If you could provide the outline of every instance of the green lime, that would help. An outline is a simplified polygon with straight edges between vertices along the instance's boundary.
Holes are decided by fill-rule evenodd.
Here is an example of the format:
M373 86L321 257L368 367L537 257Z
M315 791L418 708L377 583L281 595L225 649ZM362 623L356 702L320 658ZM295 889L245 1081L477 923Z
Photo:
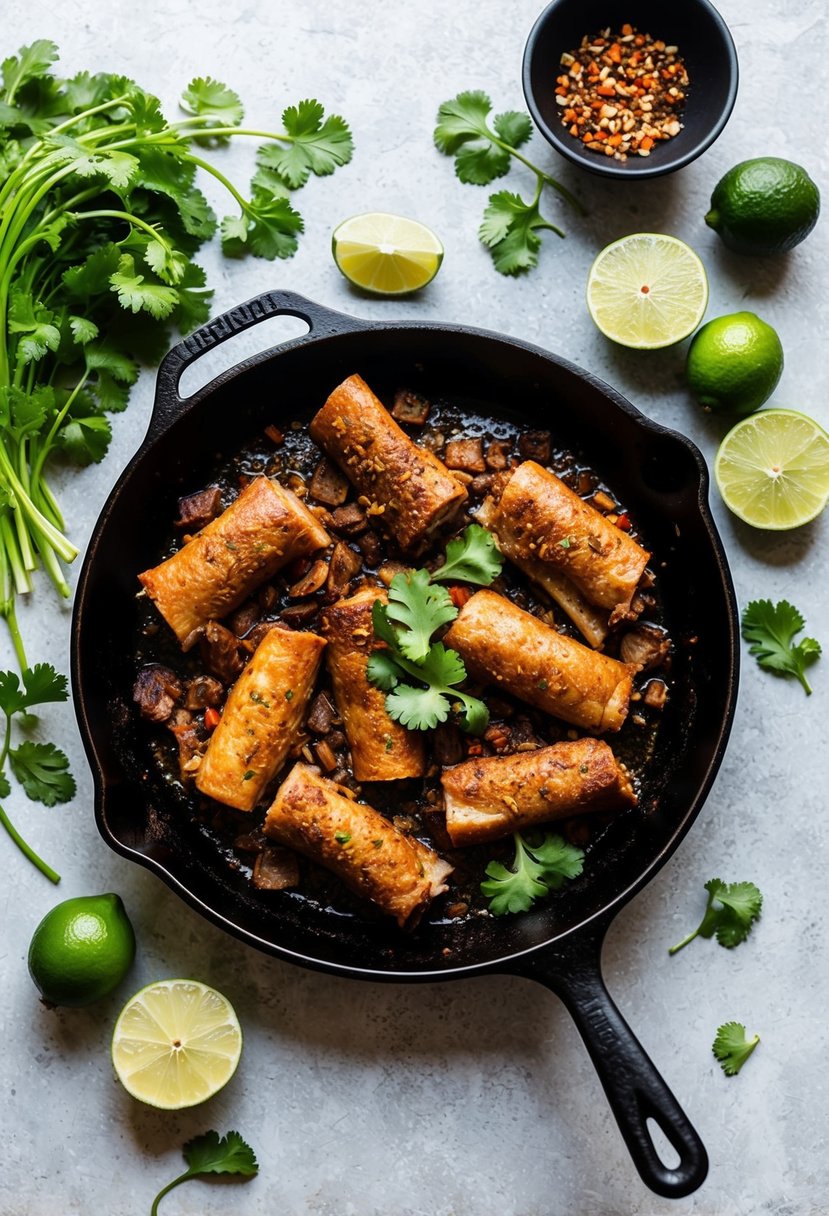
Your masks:
M432 281L441 266L444 252L441 242L429 228L417 221L387 213L374 212L358 215L342 222L333 233L332 250L335 262L346 278L358 287L382 295L400 295L415 291Z
M141 1101L163 1109L180 1109L198 1104L213 1096L230 1080L238 1064L242 1048L242 1032L232 1005L220 992L198 981L183 979L154 982L141 990L123 1007L114 1028L111 1049L113 1066L120 1081L131 1095Z
M820 191L803 167L787 160L773 157L764 157L741 162L728 171L716 185L711 198L711 208L705 217L705 222L718 233L727 246L738 253L758 255L774 254L792 249L808 235L816 224L820 209Z
M704 267L697 254L684 242L666 234L636 233L611 243L598 254L590 269L587 287L587 303L591 318L605 336L622 345L637 349L657 349L677 343L691 334L703 318L708 298L708 283Z
M740 421L724 438L717 453L714 466L715 479L726 504L738 517L754 527L771 530L783 530L805 524L821 513L829 500L829 435L811 418L801 413L785 409L767 409Z
M30 975L48 1005L78 1007L93 1003L108 994L119 984L131 967L135 953L135 936L120 896L110 893L69 899L58 904L49 911L36 928L29 947L28 962Z
M693 338L687 355L686 374L689 387L705 410L717 413L749 414L758 409L770 396L780 379L784 363L782 346L775 330L752 312L740 312L713 319L706 323Z

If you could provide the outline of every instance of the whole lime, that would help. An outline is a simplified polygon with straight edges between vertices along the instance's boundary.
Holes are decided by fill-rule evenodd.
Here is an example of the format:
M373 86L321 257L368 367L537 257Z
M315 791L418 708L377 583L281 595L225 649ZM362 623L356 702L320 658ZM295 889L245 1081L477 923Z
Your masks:
M726 173L717 184L711 196L711 207L704 221L717 232L728 247L738 253L762 256L791 250L809 234L816 224L820 209L819 189L803 167L787 160L773 157L762 157L739 163Z
M121 899L115 893L72 898L58 904L50 910L35 929L29 948L28 963L30 974L44 1001L49 1005L79 1007L93 1003L111 992L129 971L135 956L135 935Z
M754 412L768 399L779 381L784 365L783 351L778 335L772 327L751 312L740 312L712 319L701 327L691 342L687 356L686 375L690 389L706 411L744 415Z

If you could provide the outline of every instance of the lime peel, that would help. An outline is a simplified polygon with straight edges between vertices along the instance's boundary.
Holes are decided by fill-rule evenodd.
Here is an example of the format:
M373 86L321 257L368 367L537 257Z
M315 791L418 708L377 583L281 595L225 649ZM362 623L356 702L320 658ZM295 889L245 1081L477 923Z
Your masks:
M622 345L641 350L662 348L677 343L690 335L702 320L708 301L708 280L703 264L697 254L684 242L667 234L635 233L609 244L597 255L589 272L587 287L587 306L593 321L605 336Z
M715 458L714 475L723 500L731 511L749 525L766 530L784 530L807 524L821 513L829 500L829 436L813 418L793 410L775 408L760 411L742 420L724 437Z

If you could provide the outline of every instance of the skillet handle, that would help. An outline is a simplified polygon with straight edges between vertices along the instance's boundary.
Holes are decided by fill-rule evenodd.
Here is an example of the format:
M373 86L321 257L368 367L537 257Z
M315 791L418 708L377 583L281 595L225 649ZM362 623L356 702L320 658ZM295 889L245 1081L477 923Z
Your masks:
M275 316L288 315L304 320L309 326L309 332L289 343L299 345L313 337L357 331L366 327L366 322L328 308L291 291L274 290L262 293L212 319L189 335L169 351L160 364L157 375L154 407L147 438L151 438L166 429L167 425L182 412L186 400L179 395L179 386L182 373L204 353L223 343L235 335Z
M538 951L524 960L522 967L513 970L542 984L559 996L572 1016L594 1064L623 1137L640 1176L652 1191L667 1198L682 1198L702 1186L708 1171L708 1159L705 1147L674 1096L615 1005L606 988L601 974L600 953L607 924L583 931L564 940L557 948ZM667 1168L658 1157L646 1120L654 1120L681 1158L675 1168Z

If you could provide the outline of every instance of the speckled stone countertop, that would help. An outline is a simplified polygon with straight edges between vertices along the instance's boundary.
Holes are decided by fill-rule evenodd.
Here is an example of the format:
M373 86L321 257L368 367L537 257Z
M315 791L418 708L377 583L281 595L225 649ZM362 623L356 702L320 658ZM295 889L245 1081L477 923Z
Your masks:
M807 1216L829 1212L826 908L829 659L814 668L814 696L761 672L746 655L734 729L723 768L696 824L673 859L612 924L603 957L607 985L703 1138L712 1160L708 1182L693 1196L673 1203L656 1198L639 1182L574 1025L556 998L532 982L500 977L424 986L357 984L281 964L236 942L199 917L154 877L109 851L94 826L90 776L69 705L48 707L42 721L70 754L79 789L73 804L48 810L16 796L7 802L11 818L64 875L57 892L3 840L0 1102L2 1216L139 1216L159 1188L181 1170L180 1144L208 1128L239 1128L256 1146L262 1173L247 1185L193 1182L165 1199L161 1213L410 1216ZM65 75L85 69L121 71L161 96L169 111L191 76L211 73L241 91L249 116L264 126L288 103L313 95L349 119L357 141L352 165L305 188L299 204L308 226L296 257L284 263L223 261L213 248L203 254L219 311L268 288L284 287L362 317L438 319L514 334L565 356L613 384L646 414L691 436L711 461L721 430L702 417L683 386L684 347L645 356L611 346L593 328L582 301L588 267L600 246L631 231L666 231L686 239L703 257L711 280L710 317L748 307L778 328L787 364L772 403L802 409L829 426L827 221L790 257L762 262L730 255L703 222L711 188L727 167L751 155L776 154L804 162L826 195L824 94L829 43L824 0L721 0L740 55L741 85L732 120L709 153L672 177L628 187L585 176L533 138L532 154L585 200L590 216L582 221L552 198L548 210L568 231L565 242L549 236L536 272L518 281L498 276L475 234L487 192L460 184L430 142L437 104L464 88L485 88L499 110L521 107L520 56L541 2L400 0L396 3L144 0L143 4L5 0L2 25L3 55L40 36L59 42ZM152 979L183 974L210 982L232 998L246 1032L237 1076L210 1104L171 1116L133 1103L114 1078L107 1053L112 1023L126 995ZM106 890L120 891L137 931L140 951L132 975L112 997L89 1010L48 1012L38 1002L24 963L33 927L58 898ZM330 260L330 231L341 218L368 208L412 214L437 230L447 247L442 273L420 296L399 302L366 299L350 289ZM741 605L756 597L791 598L805 614L810 632L829 645L827 518L789 535L754 532L731 518L711 492ZM110 487L145 433L153 392L150 372L142 376L105 461L58 484L74 540L83 547ZM698 921L708 877L756 881L765 894L764 915L747 944L732 952L702 941L672 959L665 949ZM20 615L30 654L67 670L70 616L43 581ZM739 1078L726 1079L710 1053L716 1027L730 1018L744 1021L763 1041ZM292 331L273 322L199 362L201 378ZM253 161L250 146L222 153L232 177L246 181ZM528 179L517 169L503 185L520 189Z

